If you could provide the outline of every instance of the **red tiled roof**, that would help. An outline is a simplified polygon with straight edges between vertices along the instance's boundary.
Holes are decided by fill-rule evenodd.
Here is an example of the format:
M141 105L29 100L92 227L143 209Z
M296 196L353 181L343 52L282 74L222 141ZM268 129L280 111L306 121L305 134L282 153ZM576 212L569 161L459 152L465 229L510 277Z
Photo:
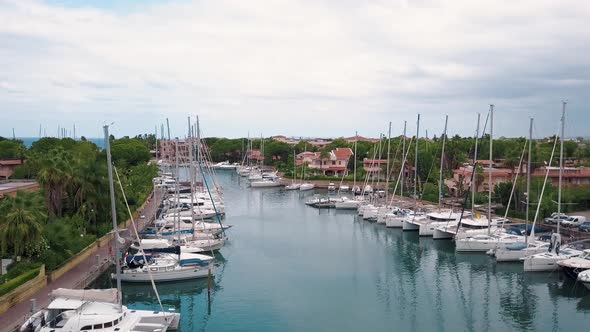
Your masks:
M15 160L0 160L0 165L6 166L15 165L20 165L22 164L21 160L17 160L19 159Z
M353 155L353 151L349 148L336 148L336 149L332 151L337 159L347 159L351 156Z

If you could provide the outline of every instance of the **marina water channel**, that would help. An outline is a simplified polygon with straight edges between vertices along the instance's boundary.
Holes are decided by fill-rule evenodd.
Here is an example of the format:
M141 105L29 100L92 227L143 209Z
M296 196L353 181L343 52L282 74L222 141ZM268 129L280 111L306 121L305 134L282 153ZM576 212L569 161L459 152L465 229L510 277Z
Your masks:
M158 290L164 306L174 308L181 313L181 331L462 331L584 331L590 326L590 291L559 273L524 273L520 263L497 264L485 254L456 254L453 241L419 238L417 232L405 232L357 219L355 211L317 210L303 204L314 192L286 191L280 188L252 189L232 171L220 171L217 178L223 188L227 214L226 223L234 225L228 232L231 241L220 251L219 259L224 263L217 272L210 304L207 303L207 280L158 284ZM124 304L132 308L158 310L157 300L150 285L123 284ZM106 275L98 281L98 286L109 287L113 284Z

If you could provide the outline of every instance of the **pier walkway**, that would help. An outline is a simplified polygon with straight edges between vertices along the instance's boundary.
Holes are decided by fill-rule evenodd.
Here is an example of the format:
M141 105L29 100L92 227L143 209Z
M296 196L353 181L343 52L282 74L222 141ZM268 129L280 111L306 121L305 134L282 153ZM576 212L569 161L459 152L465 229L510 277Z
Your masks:
M31 299L35 299L37 310L47 307L50 302L49 294L55 289L60 288L83 288L96 279L100 273L110 266L112 246L108 245L99 248L95 254L82 261L73 268L55 280L50 282L43 288L34 294L30 296L0 315L0 332L10 332L18 330L30 313L31 309ZM138 217L135 221L138 228L142 229L152 220L159 203L158 199L153 199L153 195L149 195L143 210L137 210ZM121 236L125 238L133 237L131 228L120 232ZM143 215L146 218L139 218Z

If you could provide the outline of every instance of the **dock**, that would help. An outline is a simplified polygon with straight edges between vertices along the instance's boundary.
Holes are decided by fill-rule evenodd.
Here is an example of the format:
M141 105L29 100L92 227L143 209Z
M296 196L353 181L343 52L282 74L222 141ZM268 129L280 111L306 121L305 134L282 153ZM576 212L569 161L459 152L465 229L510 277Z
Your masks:
M40 290L9 309L0 316L0 332L10 332L17 331L31 313L32 305L32 300L35 299L37 310L47 307L51 300L49 296L52 291L58 288L74 288L83 289L90 285L113 264L112 258L113 252L111 241L106 245L100 246L94 254L81 261L68 271L54 280L48 280L47 285ZM138 209L136 215L138 216L135 220L138 231L143 229L152 221L159 204L159 199L160 194L156 194L156 199L154 199L154 191L148 197L144 205L143 209ZM134 236L131 228L120 231L121 237L126 238L133 238ZM130 219L125 224L130 225ZM143 219L139 216L145 216Z

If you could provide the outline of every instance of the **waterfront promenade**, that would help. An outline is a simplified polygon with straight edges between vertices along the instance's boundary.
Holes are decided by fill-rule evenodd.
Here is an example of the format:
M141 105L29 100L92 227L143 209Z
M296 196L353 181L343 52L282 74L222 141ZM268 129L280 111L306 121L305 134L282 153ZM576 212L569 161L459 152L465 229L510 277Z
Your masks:
M94 254L83 260L74 267L55 280L51 281L42 289L30 296L0 315L0 332L11 332L16 330L20 327L31 310L31 299L36 299L36 309L45 308L50 302L49 294L55 289L60 288L79 288L90 282L100 274L95 272L104 264L110 265L111 257L113 251L112 244L100 246ZM149 195L143 210L137 210L135 222L138 228L142 229L152 220L158 205L158 199L153 199L153 195ZM132 229L129 228L119 232L123 238L133 238ZM145 218L138 218L144 214Z

